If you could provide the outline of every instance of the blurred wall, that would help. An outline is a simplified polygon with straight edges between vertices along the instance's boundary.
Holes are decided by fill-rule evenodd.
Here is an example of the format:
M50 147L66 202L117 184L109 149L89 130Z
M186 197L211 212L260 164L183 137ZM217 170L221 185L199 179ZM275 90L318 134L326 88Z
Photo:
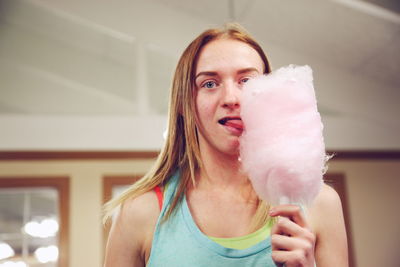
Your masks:
M350 217L353 237L353 244L357 266L361 267L386 266L396 267L400 265L400 256L398 252L400 245L400 230L399 226L400 216L398 212L398 206L400 202L399 192L400 186L400 159L395 160L334 160L330 163L329 172L338 172L342 173L346 176Z

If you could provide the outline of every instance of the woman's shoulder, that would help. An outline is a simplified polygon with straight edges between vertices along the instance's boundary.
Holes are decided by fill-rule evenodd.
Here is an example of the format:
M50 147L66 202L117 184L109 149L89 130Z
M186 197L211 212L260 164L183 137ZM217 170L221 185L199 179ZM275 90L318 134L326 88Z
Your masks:
M330 186L324 183L322 186L320 193L318 194L312 207L319 208L325 208L329 207L333 208L334 207L338 208L341 203L340 198L337 192Z
M344 221L341 200L337 192L329 185L323 184L322 188L320 192L311 206L309 207L308 212L313 229L318 235L322 235L327 232L331 232L335 227L344 227Z
M160 210L158 202L157 196L154 190L151 190L140 195L136 197L132 197L127 199L122 205L119 212L119 216L121 220L127 224L128 230L132 231L140 229L142 233L146 233L153 230L160 214Z
M140 258L145 262L149 255L155 227L160 213L157 197L155 191L151 190L136 197L132 197L125 200L119 209L113 222L109 240L112 251L125 251L130 254L133 253L135 258Z

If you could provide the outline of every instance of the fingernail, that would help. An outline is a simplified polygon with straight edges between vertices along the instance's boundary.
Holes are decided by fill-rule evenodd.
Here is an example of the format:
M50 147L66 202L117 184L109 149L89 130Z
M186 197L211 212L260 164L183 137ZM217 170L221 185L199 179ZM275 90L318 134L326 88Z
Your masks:
M275 216L276 212L274 209L270 209L269 212L270 217L271 216Z

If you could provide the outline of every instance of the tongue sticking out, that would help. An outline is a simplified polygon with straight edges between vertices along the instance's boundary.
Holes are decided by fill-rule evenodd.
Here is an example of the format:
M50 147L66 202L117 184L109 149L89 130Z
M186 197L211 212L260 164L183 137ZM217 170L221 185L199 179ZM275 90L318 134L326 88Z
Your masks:
M241 120L229 120L223 125L233 127L240 130L243 130L243 124Z
M244 128L242 120L239 118L227 118L229 117L222 119L218 121L221 125L232 127L237 129L238 130L243 131Z

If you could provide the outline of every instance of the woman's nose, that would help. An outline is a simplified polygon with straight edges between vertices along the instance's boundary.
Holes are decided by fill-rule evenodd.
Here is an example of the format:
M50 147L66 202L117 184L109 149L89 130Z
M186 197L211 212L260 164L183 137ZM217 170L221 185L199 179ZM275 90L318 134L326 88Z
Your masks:
M226 107L232 108L239 107L240 105L240 98L241 92L240 87L236 84L232 82L225 84L224 93L223 106Z

